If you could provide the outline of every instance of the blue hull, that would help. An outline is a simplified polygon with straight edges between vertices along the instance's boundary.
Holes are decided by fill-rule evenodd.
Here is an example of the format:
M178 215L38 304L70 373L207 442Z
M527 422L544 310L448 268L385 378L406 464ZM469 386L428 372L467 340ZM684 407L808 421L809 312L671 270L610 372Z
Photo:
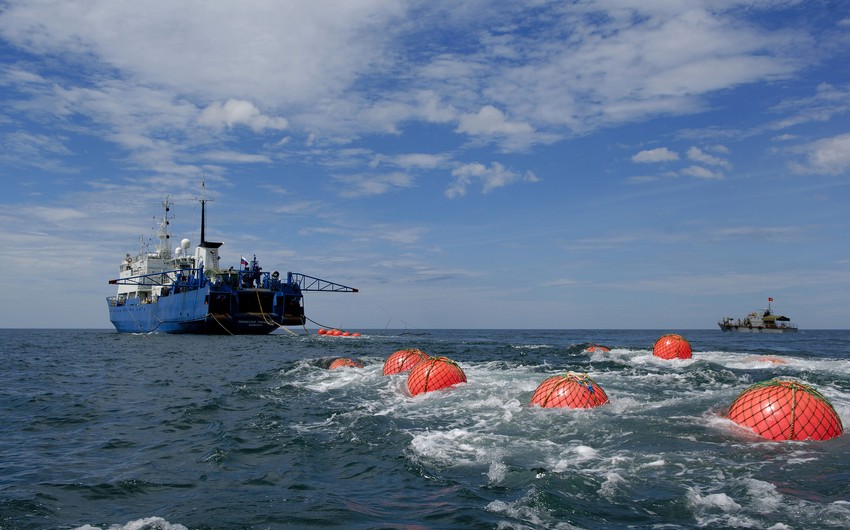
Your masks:
M289 307L289 314L284 312L286 298L283 293L262 289L252 289L235 291L211 291L209 285L204 287L159 298L156 303L142 303L136 298L128 299L124 304L116 304L114 297L107 298L111 321L118 332L135 333L249 334L267 334L285 325L303 325L305 321L302 310L297 305Z

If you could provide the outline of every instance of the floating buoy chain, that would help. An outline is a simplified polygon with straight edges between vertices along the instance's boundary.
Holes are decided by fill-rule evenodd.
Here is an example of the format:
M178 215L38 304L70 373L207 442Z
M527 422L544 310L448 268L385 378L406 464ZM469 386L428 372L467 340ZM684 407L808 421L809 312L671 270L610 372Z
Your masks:
M332 328L332 326L329 326L321 324L305 316L305 320L306 320L323 328Z

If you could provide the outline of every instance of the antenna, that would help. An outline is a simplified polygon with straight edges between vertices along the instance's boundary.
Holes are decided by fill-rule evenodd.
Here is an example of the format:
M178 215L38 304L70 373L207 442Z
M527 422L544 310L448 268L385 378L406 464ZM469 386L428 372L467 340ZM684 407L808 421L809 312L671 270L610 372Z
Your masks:
M219 242L210 242L205 239L205 203L213 199L206 199L205 192L205 179L202 179L202 195L200 199L201 207L201 222L200 243L198 246L202 248L217 249L223 244Z
M205 204L207 200L205 197L205 177L202 181L202 195L200 200L201 206L201 221L200 244L201 247L206 247L205 230Z

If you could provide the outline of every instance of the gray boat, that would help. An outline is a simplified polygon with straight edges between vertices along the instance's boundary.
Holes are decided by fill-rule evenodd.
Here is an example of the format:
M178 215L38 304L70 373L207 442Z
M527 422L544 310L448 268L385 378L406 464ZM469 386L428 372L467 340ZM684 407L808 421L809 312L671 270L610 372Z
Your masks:
M725 317L717 323L723 332L760 333L779 333L798 332L797 326L791 322L790 318L783 315L777 315L773 313L770 304L774 299L768 298L768 308L761 311L755 311L742 318Z

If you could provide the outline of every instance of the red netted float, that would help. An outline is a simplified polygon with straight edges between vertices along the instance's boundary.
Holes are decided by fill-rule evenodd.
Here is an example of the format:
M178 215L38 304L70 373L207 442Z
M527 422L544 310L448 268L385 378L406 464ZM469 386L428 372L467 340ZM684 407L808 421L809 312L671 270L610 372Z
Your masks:
M608 347L594 344L590 344L585 350L585 351L593 353L594 352L608 352L611 350Z
M531 399L531 404L546 408L566 407L571 408L590 408L605 404L609 401L605 392L586 374L580 374L569 372L565 374L551 377L545 380L539 385Z
M408 377L407 387L412 396L422 393L444 388L467 381L465 374L457 363L445 357L430 357L415 364Z
M666 334L661 337L655 342L653 350L653 355L667 360L674 359L687 359L692 357L692 350L688 341L680 335L676 334Z
M838 415L829 401L813 387L796 381L774 379L749 386L737 397L728 410L727 416L737 424L752 429L757 435L772 440L827 440L843 434L843 425Z
M363 364L357 361L355 361L349 358L337 358L330 364L329 369L333 370L334 369L346 367L361 368L363 367Z
M420 350L415 348L398 350L389 356L385 362L383 370L383 375L395 374L407 371L411 369L421 361L430 358L427 354Z

